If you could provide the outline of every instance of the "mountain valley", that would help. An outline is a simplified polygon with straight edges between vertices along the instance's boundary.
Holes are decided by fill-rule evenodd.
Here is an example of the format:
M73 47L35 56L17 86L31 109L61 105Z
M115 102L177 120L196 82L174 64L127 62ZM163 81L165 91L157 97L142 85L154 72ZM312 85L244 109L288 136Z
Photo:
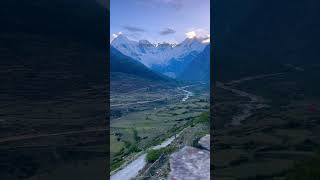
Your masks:
M176 149L174 152L186 145L193 145L193 141L197 141L202 136L209 133L209 117L205 116L202 121L198 121L198 118L209 111L209 79L200 79L204 82L197 82L198 78L192 81L183 81L164 75L174 67L182 72L185 65L182 61L192 62L201 52L192 51L186 58L182 58L178 60L172 59L168 61L169 65L165 67L159 64L156 70L155 65L149 66L149 64L127 52L127 56L115 47L111 43L110 52L110 129L110 145L111 179L129 179L142 176L157 176L154 171L149 170L153 168L154 164L145 160L150 148L160 146L166 144L163 148ZM178 136L185 129L196 135L187 142L177 143L175 140L169 141L172 137ZM168 170L169 154L167 154L164 161L156 164L163 167L163 171L162 178L169 175L170 170ZM154 49L149 51L165 51L169 49L174 49L173 45L164 44L156 46L151 45ZM209 63L209 58L204 57L210 54L205 54L199 60L203 60ZM206 45L206 52L210 51L210 46ZM181 138L185 138L188 134L182 133ZM140 41L140 43L150 44L144 41ZM143 47L144 50L149 47ZM135 48L128 45L127 47Z

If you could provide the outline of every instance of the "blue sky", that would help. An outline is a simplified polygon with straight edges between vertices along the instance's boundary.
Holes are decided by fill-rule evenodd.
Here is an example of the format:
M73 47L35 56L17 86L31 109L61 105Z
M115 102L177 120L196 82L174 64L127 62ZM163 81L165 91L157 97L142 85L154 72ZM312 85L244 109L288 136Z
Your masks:
M190 37L196 36L203 37L209 36L210 30L210 0L110 0L111 25L110 34L111 40L119 34L123 34L134 40L146 39L154 43L168 42L172 43L173 42L178 43L184 40L187 36Z

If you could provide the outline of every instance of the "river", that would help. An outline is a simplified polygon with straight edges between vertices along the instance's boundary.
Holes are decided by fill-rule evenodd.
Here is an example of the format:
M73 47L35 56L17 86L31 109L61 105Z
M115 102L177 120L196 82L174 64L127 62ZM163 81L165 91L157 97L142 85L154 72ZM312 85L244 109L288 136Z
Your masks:
M184 93L185 97L183 97L182 102L184 102L189 99L189 97L193 96L193 93L185 89L186 88L190 86L185 86L183 87L179 87L178 90L180 90L184 92L185 94Z

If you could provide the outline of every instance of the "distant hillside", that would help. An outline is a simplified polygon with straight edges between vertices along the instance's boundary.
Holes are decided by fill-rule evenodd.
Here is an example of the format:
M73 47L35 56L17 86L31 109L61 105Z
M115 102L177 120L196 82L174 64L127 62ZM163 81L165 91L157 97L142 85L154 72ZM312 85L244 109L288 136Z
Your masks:
M320 2L316 0L300 1L284 0L280 1L260 0L245 0L241 1L233 0L226 0L224 1L214 1L212 6L214 14L213 18L215 49L214 47L215 72L218 79L232 79L247 75L266 73L283 70L283 64L289 63L301 66L308 65L316 63L319 58L319 52L318 48L320 40L320 21L318 20L320 16L320 11L316 8L320 6Z
M210 45L207 45L204 50L203 52L202 52L195 58L190 62L178 78L179 79L183 80L196 81L205 81L209 82L210 80Z
M110 72L113 73L117 72L120 73L137 76L141 78L156 81L168 81L171 80L167 77L163 75L157 73L148 68L140 62L122 54L122 53L113 47L111 45L110 50Z

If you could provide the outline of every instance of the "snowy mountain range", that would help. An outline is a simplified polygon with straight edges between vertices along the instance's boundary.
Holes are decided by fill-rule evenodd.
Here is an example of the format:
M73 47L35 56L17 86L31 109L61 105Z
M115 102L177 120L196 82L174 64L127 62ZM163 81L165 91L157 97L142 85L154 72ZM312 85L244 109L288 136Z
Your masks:
M156 72L161 73L172 78L176 78L181 77L181 73L185 72L185 70L192 61L201 55L200 61L203 57L202 53L207 46L211 43L207 42L207 38L202 38L196 37L192 38L188 38L178 44L163 43L153 44L146 40L134 41L121 34L117 37L111 42L111 46L113 47L123 54L142 63L142 64ZM208 54L208 57L203 59L210 59L210 57ZM199 70L199 68L195 67L194 68Z
M171 59L181 60L185 57L189 55L189 53L194 51L198 53L202 52L207 44L203 42L205 38L194 38L190 39L188 38L179 44L162 43L156 44L151 44L148 40L144 40L136 41L128 39L126 36L121 34L111 42L111 45L124 54L137 60L141 62L145 65L150 68L154 65L167 65Z

